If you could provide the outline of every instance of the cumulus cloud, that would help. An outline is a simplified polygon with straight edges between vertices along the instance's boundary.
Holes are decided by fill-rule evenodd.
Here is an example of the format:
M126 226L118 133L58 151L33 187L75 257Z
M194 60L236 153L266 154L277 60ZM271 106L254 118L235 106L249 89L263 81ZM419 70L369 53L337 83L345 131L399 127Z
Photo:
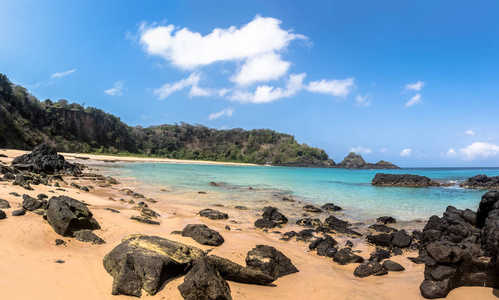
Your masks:
M360 107L366 107L371 105L371 96L368 94L362 96L359 94L358 94L355 100L356 101L356 105Z
M76 67L75 69L72 69L67 71L55 73L51 76L51 79L58 78L66 77L67 76L72 74L76 71Z
M368 154L372 153L372 152L371 148L366 148L359 146L358 147L352 148L351 147L350 152L353 152L363 154Z
M177 29L174 25L163 26L154 24L150 25L144 24L139 29L139 41L144 47L148 54L159 56L177 66L185 69L189 69L222 61L229 61L244 60L262 54L283 51L291 41L298 39L306 39L306 37L281 28L281 21L274 18L256 16L252 21L240 28L233 26L226 29L216 28L210 33L204 36L197 32L192 31L186 28Z
M420 103L421 101L421 94L417 94L409 100L405 105L407 107L409 107Z
M229 97L230 100L251 103L266 103L274 101L282 98L286 98L290 97L294 95L303 89L303 81L306 75L305 73L295 74L290 75L285 89L278 87L263 85L257 87L254 93L247 92L239 90L234 91Z
M224 116L224 115L229 117L232 116L235 110L232 108L228 108L219 112L210 114L208 117L209 120L213 120L221 117Z
M189 96L209 96L213 93L207 89L199 88L198 84L201 78L200 73L194 72L189 77L173 83L169 83L165 84L159 88L154 90L154 94L157 95L160 100L165 99L173 93L190 87Z
M406 157L411 155L412 153L412 149L408 148L409 149L405 149L401 151L399 155L402 156L406 156Z
M465 135L475 135L475 132L472 130L466 130L465 133Z
M121 96L124 94L122 93L124 86L124 81L122 80L123 81L118 81L114 84L113 88L104 91L104 93L105 93L112 96Z
M457 151L451 148L449 150L446 155L451 158L460 156L463 160L468 161L484 159L495 157L499 155L499 145L492 144L483 142L475 142L468 146Z
M232 81L240 85L247 85L259 81L275 80L286 74L290 66L290 63L282 60L280 55L273 52L258 55L248 58L237 74L230 78Z
M419 81L416 83L408 84L405 86L407 90L410 90L419 91L424 87L425 83L426 82Z
M350 90L354 83L354 78L349 78L342 80L327 80L323 79L319 81L310 82L306 89L309 91L314 92L329 94L335 96L339 96L343 97L347 96Z

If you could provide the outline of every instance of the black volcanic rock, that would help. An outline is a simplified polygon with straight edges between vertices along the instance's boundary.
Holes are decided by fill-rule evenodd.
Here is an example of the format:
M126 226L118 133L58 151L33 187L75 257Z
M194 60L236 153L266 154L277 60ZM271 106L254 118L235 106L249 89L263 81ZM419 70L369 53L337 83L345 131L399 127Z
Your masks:
M39 173L52 174L59 172L71 175L81 174L80 168L75 164L70 163L64 159L64 157L56 152L55 149L45 145L36 146L31 153L22 155L13 159L12 164L14 168L28 171L39 174Z
M224 243L224 238L216 231L211 229L207 226L203 224L189 224L182 230L182 236L186 237L190 237L202 245L219 246Z
M277 208L275 207L267 206L269 207L265 207L262 216L263 219L268 220L281 224L285 224L289 221L288 220L283 214L279 212Z
M275 248L271 246L263 245L258 245L247 253L246 262L247 266L261 271L266 274L274 278L278 278L287 275L298 272L298 269L292 264L291 260L287 257L281 252Z
M81 202L72 198L65 196L54 197L48 201L48 205L46 213L46 219L53 228L55 232L62 236L73 236L76 231L83 229L101 229L90 210Z
M350 248L343 248L335 253L333 257L333 260L341 265L344 265L352 263L362 263L364 260L361 256L354 254Z
M376 219L376 222L381 223L386 225L387 224L392 224L396 223L396 219L390 216L383 216Z
M331 211L336 212L334 211L339 211L344 210L341 207L337 206L333 203L328 203L326 204L321 207L322 209L327 211Z
M205 210L201 210L199 213L200 216L208 218L214 220L221 220L228 219L228 215L227 214L216 210L210 209L203 209Z
M389 186L412 187L423 187L440 186L440 183L436 182L425 176L414 175L410 174L393 174L377 173L372 181L372 185L379 186Z
M225 258L220 257L215 255L209 255L207 258L210 265L219 272L222 277L226 280L243 283L249 284L266 285L272 283L276 279L256 269L244 267Z
M486 189L498 189L499 187L499 176L495 176L489 177L486 175L478 175L467 179L467 181L459 184L459 186L465 188Z

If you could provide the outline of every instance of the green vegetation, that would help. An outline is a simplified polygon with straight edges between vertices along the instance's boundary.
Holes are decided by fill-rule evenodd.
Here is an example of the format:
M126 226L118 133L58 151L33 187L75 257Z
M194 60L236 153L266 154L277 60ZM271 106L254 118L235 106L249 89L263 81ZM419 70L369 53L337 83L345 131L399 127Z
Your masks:
M334 161L329 159L324 150L297 143L293 136L276 132L268 129L258 129L247 131L242 129L218 130L199 125L181 124L153 126L146 128L140 126L132 127L122 122L118 117L93 107L88 107L62 99L56 102L50 100L40 101L21 86L12 84L5 75L0 74L0 148L31 149L38 144L45 143L55 147L58 151L135 156L140 156L230 162L238 162L292 166L335 166Z

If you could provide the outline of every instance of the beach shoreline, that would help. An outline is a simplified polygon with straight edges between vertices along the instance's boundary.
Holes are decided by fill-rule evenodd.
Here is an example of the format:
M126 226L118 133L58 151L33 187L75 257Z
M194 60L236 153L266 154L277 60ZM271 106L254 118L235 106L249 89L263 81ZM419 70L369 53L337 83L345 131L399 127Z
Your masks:
M111 296L112 277L102 267L102 258L126 236L139 233L149 235L154 235L181 242L204 250L213 249L211 253L224 257L243 265L246 253L256 245L261 244L273 246L290 258L300 272L279 278L272 286L260 286L229 282L233 299L300 299L306 297L313 299L423 299L419 292L419 286L423 279L424 265L415 265L406 256L418 256L413 251L391 258L405 267L405 271L379 277L357 278L352 274L356 264L341 266L308 250L308 243L279 240L280 235L254 228L252 223L257 217L257 208L248 212L237 212L231 207L184 205L182 200L194 195L165 195L155 203L147 202L149 206L161 215L159 226L139 223L129 218L139 213L132 208L140 199L135 199L121 190L129 188L141 194L141 186L130 180L110 187L95 187L87 193L72 187L68 183L75 182L82 186L93 185L92 181L77 179L69 176L64 179L68 184L60 184L64 191L43 185L33 186L35 190L29 191L4 181L0 183L0 197L10 202L11 208L3 210L7 213L7 219L0 221L0 237L2 241L0 252L4 268L0 276L0 289L5 299L90 299L133 299L126 296ZM23 200L19 197L13 196L12 192L34 196L43 192L50 197L56 195L66 195L85 202L103 229L94 232L107 242L103 245L93 245L58 235L42 217L29 212L25 216L15 217L11 214ZM172 231L179 230L192 223L202 223L221 233L226 242L220 247L201 246L189 238L171 234ZM100 173L91 162L98 161L188 163L200 164L200 161L185 161L61 153L67 160L90 165L89 173ZM497 299L489 288L462 287L452 291L446 299L468 299L472 296L478 299ZM151 299L182 299L177 288L184 278L176 278L167 284L155 296L146 296ZM213 208L229 213L229 220L215 221L200 217L197 213L204 208ZM368 258L374 247L366 244L356 243L354 250L359 250L362 258ZM27 153L19 150L0 150L8 158L0 158L8 165L14 157ZM56 246L54 242L58 237L66 241L66 246ZM210 164L229 165L247 165L232 163L205 162ZM294 225L286 225L282 232L298 227ZM341 245L349 238L338 237ZM112 213L106 208L117 209L120 213ZM90 157L84 163L79 156ZM58 259L65 260L63 264L54 263ZM225 226L231 226L231 231L225 230Z

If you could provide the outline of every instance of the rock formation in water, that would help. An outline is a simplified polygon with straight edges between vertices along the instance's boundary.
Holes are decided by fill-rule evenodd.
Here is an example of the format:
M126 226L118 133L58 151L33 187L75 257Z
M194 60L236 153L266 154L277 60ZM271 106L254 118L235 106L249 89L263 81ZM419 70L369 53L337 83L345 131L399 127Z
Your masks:
M414 175L408 174L395 174L377 173L372 181L372 185L381 186L389 186L412 187L433 187L440 186L440 183L433 180L425 176Z
M344 159L343 161L337 164L337 168L360 169L399 169L401 168L389 162L382 160L374 164L366 162L361 155L354 152L350 152Z
M486 175L478 175L467 179L469 180L458 185L461 187L466 188L487 189L499 189L499 176L495 176L489 177Z

